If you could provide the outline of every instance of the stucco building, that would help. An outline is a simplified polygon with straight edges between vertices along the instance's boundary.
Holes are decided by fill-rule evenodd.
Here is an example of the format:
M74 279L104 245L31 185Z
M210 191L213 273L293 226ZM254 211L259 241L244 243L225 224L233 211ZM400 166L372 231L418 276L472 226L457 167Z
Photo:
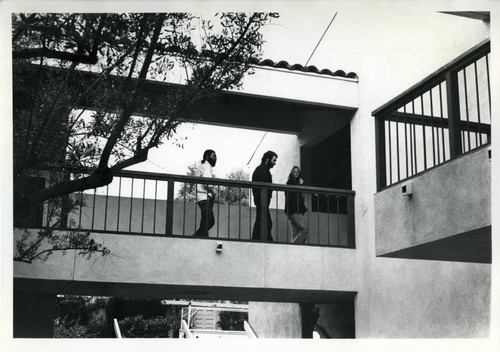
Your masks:
M415 26L401 24L384 10L358 15L367 30L352 30L351 46L340 48L348 68L304 66L278 60L265 60L254 64L256 73L245 81L242 92L227 92L221 101L193 108L207 123L296 134L298 143L280 148L288 148L299 161L307 183L300 190L306 197L310 235L305 245L291 244L289 230L283 210L283 193L292 189L273 184L277 200L271 204L274 242L259 243L249 240L256 208L240 202L216 205L217 223L208 239L195 239L190 237L199 216L195 203L174 198L174 183L203 182L186 176L145 174L129 171L121 173L122 190L117 193L87 193L87 206L71 216L114 252L113 257L91 262L73 254L55 254L47 263L14 263L14 334L19 337L51 337L56 294L69 294L249 301L249 324L261 338L298 338L311 336L314 327L321 329L323 338L441 338L488 337L490 332L491 268L491 182L490 125L495 112L491 111L489 13L448 14L418 11L407 19ZM218 186L247 191L252 185L244 181L214 180ZM147 182L156 186L155 196L134 195L133 187L146 187ZM451 26L424 38L431 26L447 22ZM347 12L344 18L354 29L354 14ZM168 85L150 82L156 90L168 89Z

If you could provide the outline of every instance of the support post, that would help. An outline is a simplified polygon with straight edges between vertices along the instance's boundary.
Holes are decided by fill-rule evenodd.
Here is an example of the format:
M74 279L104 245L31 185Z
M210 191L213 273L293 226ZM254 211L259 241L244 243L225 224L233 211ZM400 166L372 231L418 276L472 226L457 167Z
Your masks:
M387 185L386 175L386 171L385 132L385 119L380 114L375 117L375 124L376 160L376 170L377 192Z
M354 195L348 195L347 198L347 244L349 248L354 248L356 247L355 240L355 214Z
M458 85L458 76L456 71L450 71L446 73L446 87L448 118L448 122L450 150L450 157L451 159L455 158L462 153L461 132L460 127L460 107Z
M173 222L174 200L174 180L172 179L168 179L167 196L167 202L166 207L167 205L166 220L166 235L170 237L173 233Z

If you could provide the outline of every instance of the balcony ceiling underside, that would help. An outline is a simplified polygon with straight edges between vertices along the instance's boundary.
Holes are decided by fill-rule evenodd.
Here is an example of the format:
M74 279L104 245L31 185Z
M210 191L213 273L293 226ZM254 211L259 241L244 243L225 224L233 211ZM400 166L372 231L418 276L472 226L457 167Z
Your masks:
M385 257L432 260L466 262L492 264L491 225L484 228L460 234L443 239L411 247L385 254L379 256Z
M352 302L357 292L315 290L279 289L260 288L199 286L122 283L75 281L14 278L14 290L23 291L53 293L71 295L108 296L121 297L172 299L232 300L243 301L286 302L300 303L302 302L331 304Z
M230 127L254 129L280 133L303 134L305 129L308 140L318 142L325 137L322 135L317 137L309 132L308 124L334 125L343 124L354 115L355 109L296 99L270 96L238 91L224 92L213 100L199 102L180 111L180 118L192 122L225 126ZM144 94L153 102L162 100L181 85L149 80L144 88ZM80 93L85 91L94 81L98 74L90 72L79 72L79 76L68 82L67 88ZM85 99L86 95L82 94L76 103L75 108L85 107L90 110L98 110L93 99ZM110 89L120 90L125 81L123 77L111 76L106 79ZM30 82L31 70L26 70L16 76L17 88L22 90L22 82ZM52 71L52 79L57 79L58 75L65 75L65 69L45 67L42 69ZM133 115L148 116L146 112L140 109Z

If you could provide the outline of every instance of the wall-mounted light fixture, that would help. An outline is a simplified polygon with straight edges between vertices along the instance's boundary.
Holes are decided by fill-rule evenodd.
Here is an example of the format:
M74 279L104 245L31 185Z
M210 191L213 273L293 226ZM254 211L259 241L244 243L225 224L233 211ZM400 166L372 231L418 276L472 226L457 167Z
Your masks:
M223 246L222 242L217 242L216 245L216 251L217 253L221 253L223 248Z
M407 182L403 184L401 188L402 194L404 196L411 196L413 193L413 187L411 182Z

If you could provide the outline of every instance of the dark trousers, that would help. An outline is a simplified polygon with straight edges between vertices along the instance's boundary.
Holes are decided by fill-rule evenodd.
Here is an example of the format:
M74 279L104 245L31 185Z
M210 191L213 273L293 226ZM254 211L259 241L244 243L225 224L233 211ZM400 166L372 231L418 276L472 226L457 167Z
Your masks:
M267 241L273 242L273 238L271 234L272 225L273 225L270 214L269 209L269 201L267 206L261 206L259 200L255 198L256 212L256 217L253 229L252 236L252 240L260 241L264 241L264 234L261 234L261 227L260 223L263 216L267 216Z
M201 216L200 225L197 231L192 236L199 237L209 237L209 230L215 225L215 220L213 212L213 208L214 200L212 197L208 197L208 199L197 202L200 209Z

